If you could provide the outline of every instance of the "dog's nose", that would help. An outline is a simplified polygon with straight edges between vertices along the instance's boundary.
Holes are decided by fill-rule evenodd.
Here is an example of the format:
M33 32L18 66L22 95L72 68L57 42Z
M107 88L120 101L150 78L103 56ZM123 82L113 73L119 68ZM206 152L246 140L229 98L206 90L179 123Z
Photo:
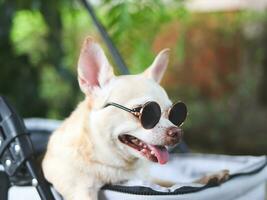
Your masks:
M180 142L182 137L182 130L180 128L176 127L172 127L168 129L167 128L166 135L167 135L166 138L166 144L171 146L176 144Z

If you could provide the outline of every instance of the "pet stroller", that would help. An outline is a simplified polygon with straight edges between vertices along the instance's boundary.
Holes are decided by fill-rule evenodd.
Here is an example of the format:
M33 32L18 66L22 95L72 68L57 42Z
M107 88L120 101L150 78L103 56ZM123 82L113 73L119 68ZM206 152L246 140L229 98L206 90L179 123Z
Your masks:
M172 200L183 200L187 199L194 200L210 199L223 200L262 200L266 197L265 190L265 185L267 178L267 156L256 157L250 156L237 156L215 155L182 153L184 154L174 154L168 165L163 166L153 165L150 170L152 175L158 179L180 183L169 187L163 187L141 180L131 180L113 185L105 185L99 193L99 199L104 200L118 200L122 199L133 200L153 200L157 199ZM23 121L5 99L1 97L0 100L0 200L61 200L61 197L45 179L40 166L36 162L45 151L49 136L59 125L60 121L44 119L27 119ZM117 66L123 74L127 74L128 70L104 28L95 15L92 6L85 0L81 1L91 16L102 37L106 43ZM197 184L192 182L205 174L218 171L223 169L230 169L230 178L224 183L220 185L211 182L205 185ZM181 150L186 151L185 146L181 146Z
M103 200L124 199L130 200L169 199L188 199L192 200L196 199L201 200L201 199L244 200L248 199L261 200L265 199L265 185L267 178L267 160L266 156L236 156L216 155L196 154L184 153L182 154L174 154L168 165L162 166L155 164L150 169L153 176L158 179L175 182L180 182L170 187L164 187L141 180L131 180L113 185L105 185L101 190L99 194L99 199ZM59 126L60 121L41 119L27 119L23 122L13 109L4 98L0 98L0 159L1 163L0 168L0 200L16 200L20 199L31 200L62 200L60 196L46 181L43 176L41 169L37 164L38 157L45 151L48 138L51 132ZM194 183L192 182L207 173L215 172L223 169L230 169L230 179L221 185L212 182L204 185Z

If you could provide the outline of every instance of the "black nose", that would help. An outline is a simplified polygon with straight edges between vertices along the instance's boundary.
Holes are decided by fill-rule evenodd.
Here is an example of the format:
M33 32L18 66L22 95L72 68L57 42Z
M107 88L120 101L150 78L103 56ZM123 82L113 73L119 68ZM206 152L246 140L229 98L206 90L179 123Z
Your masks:
M176 144L180 142L182 137L182 130L180 128L176 127L170 127L168 130L167 128L166 135L167 133L166 142L167 145L171 145L171 146Z

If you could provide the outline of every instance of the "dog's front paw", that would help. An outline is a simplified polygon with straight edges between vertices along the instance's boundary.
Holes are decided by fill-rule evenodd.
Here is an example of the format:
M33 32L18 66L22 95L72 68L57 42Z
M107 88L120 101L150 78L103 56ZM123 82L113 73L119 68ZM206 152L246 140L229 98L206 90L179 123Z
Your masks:
M171 187L176 184L177 183L175 183L171 181L164 180L158 179L153 179L152 181L153 183L158 185L162 187Z
M217 173L205 176L200 179L195 182L197 183L204 184L208 184L219 185L224 182L228 180L229 178L229 170L224 170L217 172Z

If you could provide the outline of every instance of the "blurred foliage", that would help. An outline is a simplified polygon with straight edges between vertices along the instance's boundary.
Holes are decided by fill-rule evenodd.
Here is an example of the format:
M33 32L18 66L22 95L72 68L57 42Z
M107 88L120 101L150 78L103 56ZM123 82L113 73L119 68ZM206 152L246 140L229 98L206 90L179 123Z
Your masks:
M119 48L129 67L132 73L137 73L143 71L146 67L150 65L155 55L151 50L151 45L163 25L178 17L179 17L179 20L184 20L187 16L188 12L184 8L179 1L170 1L168 5L164 4L163 2L158 0L154 1L149 0L137 1L119 1L121 0L113 1L105 0L101 5L101 9L103 13L101 18L115 43L121 48Z
M159 0L124 1L118 0L101 0L95 7L98 15L117 46L132 73L138 73L144 70L152 61L157 52L164 48L171 48L172 52L169 69L163 81L163 85L173 100L183 99L188 105L190 114L185 125L185 140L193 150L226 153L266 154L267 113L266 109L267 103L267 12L244 11L211 13L190 13L183 5L183 1L171 0L166 3ZM95 29L88 14L78 1L60 0L56 1L28 0L0 0L0 94L8 97L24 117L42 117L63 119L72 111L83 96L79 89L76 79L76 63L82 41L87 35L91 35L101 41L99 34Z

